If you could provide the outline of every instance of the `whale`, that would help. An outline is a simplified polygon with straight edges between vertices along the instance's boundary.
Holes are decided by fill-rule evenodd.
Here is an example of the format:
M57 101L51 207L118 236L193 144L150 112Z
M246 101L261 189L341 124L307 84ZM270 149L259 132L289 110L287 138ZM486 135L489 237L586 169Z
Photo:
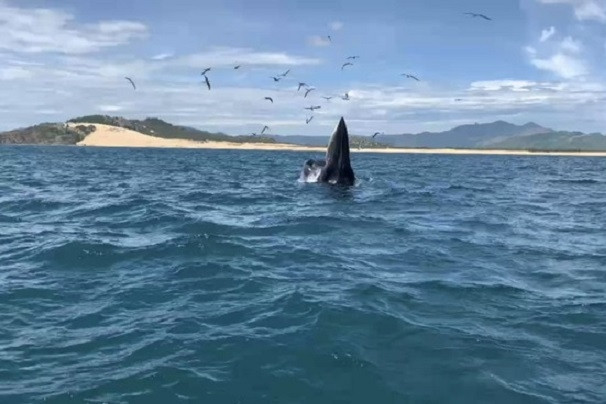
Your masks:
M327 150L325 160L318 160L310 159L305 162L299 178L303 182L312 182L352 186L355 184L355 175L351 166L349 140L348 130L344 119L342 116L330 139Z

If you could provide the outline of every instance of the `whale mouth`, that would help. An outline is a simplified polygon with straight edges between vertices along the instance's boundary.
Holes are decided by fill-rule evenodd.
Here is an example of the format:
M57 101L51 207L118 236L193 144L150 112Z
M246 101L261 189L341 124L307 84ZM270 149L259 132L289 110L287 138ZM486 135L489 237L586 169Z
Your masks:
M324 161L318 161L310 159L305 162L299 181L307 183L315 183L319 182L319 178L322 172L322 168L326 165Z

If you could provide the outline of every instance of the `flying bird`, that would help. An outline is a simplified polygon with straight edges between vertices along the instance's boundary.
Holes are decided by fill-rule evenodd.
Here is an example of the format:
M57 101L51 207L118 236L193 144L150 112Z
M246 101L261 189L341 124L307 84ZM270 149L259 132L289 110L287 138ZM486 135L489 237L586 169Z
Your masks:
M235 67L234 65L234 70L236 70L240 69L241 65L236 65Z
M297 90L298 92L301 88L302 87L307 87L307 84L303 82L299 82L298 84L298 88Z
M250 134L254 137L258 135L254 132Z
M134 90L136 90L136 86L134 82L131 78L127 77L124 78L129 81L132 86Z
M343 100L348 101L350 99L349 94L347 91L341 98Z
M283 78L279 77L272 77L274 76L270 77L275 81L273 82L278 82Z
M211 68L206 68L202 71L201 75L207 75L205 74L211 70Z
M261 133L262 134L264 134L266 130L267 130L271 129L266 125L265 125L262 130Z
M208 90L211 90L211 85L209 80L207 76L206 75L204 76L206 85L208 88Z
M312 117L306 118L306 124L308 124L313 120L314 116L310 116Z
M455 102L459 102L464 100L463 99L459 98L457 98L456 97Z
M330 43L331 41L332 43L332 39L330 35L327 35L327 37Z
M271 101L272 105L274 102L272 97L271 97L264 97L265 100Z
M404 73L404 74L401 75L407 78L412 79L418 82L420 81L420 79L413 75Z
M287 70L287 71L280 75L278 76L285 77L290 73L290 69Z
M359 56L350 56L345 59L350 60L355 60L361 57Z
M468 12L463 14L468 15L472 17L473 18L482 18L488 21L492 21L492 19L483 14Z
M344 63L341 68L341 70L345 70L343 69L348 66L353 66L353 63L349 62L345 63Z
M329 101L334 97L330 97L325 96L321 97L323 98L327 101Z
M372 136L373 139L377 137L375 136L382 135L383 135L383 133L379 132L375 132Z
M305 98L306 98L310 92L314 91L316 89L314 88L308 88L305 93L304 99Z
M321 106L309 106L311 107L307 107L304 109L308 110L312 111L312 112L317 109L321 109Z

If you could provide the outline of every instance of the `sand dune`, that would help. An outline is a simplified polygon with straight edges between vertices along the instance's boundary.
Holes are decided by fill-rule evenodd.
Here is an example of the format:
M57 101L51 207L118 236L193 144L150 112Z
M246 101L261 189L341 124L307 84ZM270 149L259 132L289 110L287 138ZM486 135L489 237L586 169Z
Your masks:
M123 128L99 124L85 124L96 126L96 131L87 136L84 140L78 143L79 146L108 147L144 147L167 148L185 148L251 150L275 150L324 152L327 148L275 143L270 144L260 143L243 143L212 141L203 142L181 139L167 139L148 135ZM521 155L544 156L585 156L606 157L606 152L539 152L508 150L494 150L448 149L444 148L438 149L390 148L374 149L352 149L352 152L385 153L434 154L485 155Z
M148 135L127 129L108 125L83 123L83 125L95 125L96 131L87 136L84 140L78 143L79 146L114 147L145 147L168 148L194 148L217 149L234 149L257 150L324 150L321 148L317 148L284 144L244 143L209 141L204 142L182 139L167 139Z

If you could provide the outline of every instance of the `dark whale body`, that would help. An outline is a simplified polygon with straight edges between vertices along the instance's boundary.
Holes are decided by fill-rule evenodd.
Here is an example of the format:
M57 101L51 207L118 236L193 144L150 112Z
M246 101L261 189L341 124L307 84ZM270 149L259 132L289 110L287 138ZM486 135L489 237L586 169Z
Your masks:
M354 172L351 166L348 131L344 120L342 117L331 137L328 147L325 160L316 160L310 159L305 162L301 175L301 179L306 182L316 182L352 186L355 182L355 177Z

